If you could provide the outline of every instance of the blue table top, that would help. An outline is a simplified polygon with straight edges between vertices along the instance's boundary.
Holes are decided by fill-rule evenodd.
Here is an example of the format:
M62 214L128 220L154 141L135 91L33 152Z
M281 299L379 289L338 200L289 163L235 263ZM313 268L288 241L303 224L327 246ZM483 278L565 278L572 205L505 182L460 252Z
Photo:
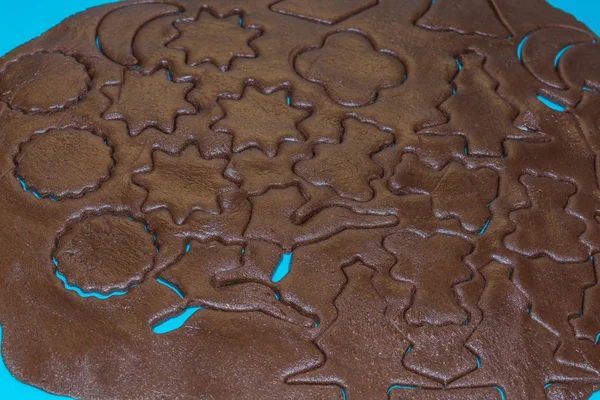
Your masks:
M0 56L5 54L12 49L41 34L68 16L93 6L114 2L105 0L36 0L32 1L8 2L1 6L0 21L0 37L4 38L0 42ZM13 399L48 400L67 399L66 397L51 395L41 390L22 383L13 378L4 365L0 353L0 393L2 398ZM600 35L600 0L547 0L550 4L563 10L573 15L596 33L596 35ZM590 397L591 400L600 400L600 392L597 392ZM2 331L0 326L0 343L2 338ZM23 9L27 10L25 19L23 13Z

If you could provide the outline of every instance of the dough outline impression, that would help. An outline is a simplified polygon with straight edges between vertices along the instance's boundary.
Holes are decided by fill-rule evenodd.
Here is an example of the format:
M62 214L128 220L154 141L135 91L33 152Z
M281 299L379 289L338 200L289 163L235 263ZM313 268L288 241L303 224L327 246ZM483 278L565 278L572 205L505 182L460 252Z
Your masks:
M82 100L91 88L92 77L89 72L87 67L72 55L68 55L58 52L40 51L32 54L27 54L7 64L0 72L0 98L11 108L26 114L49 114L65 110ZM25 77L19 75L26 72L28 68L40 68L48 58L53 58L53 61L48 61L52 67L53 78L49 80L43 76L49 72L46 68L35 72L36 79L21 80ZM31 101L32 94L36 99L40 97L53 96L57 94L62 95L60 99L55 99L59 104L36 104L35 100ZM69 94L63 92L67 87L79 84L78 90ZM56 57L60 58L65 64L60 68L54 66ZM66 68L77 68L73 71L67 72ZM60 80L68 77L68 82L60 82ZM31 85L38 84L34 89L28 89ZM53 84L51 88L44 87L49 84ZM20 95L23 89L27 94ZM59 85L55 86L55 81L59 81ZM17 82L12 82L12 78L17 79ZM46 92L39 96L39 91ZM34 63L33 58L39 59ZM19 64L26 63L26 67ZM8 77L2 76L9 73Z
M213 0L207 5L191 0L159 2L134 0L91 9L0 59L0 140L3 144L0 209L5 245L0 247L0 320L4 331L3 358L16 378L48 391L80 398L245 397L272 399L427 399L532 398L583 397L600 387L598 264L600 249L599 140L595 104L600 104L598 88L586 84L595 55L577 65L568 52L558 63L557 77L566 80L553 91L573 108L557 114L535 101L548 71L517 57L518 37L536 31L527 54L553 30L588 31L572 19L544 4L489 0L482 4L497 24L482 28L459 10L439 24L428 0L380 1ZM154 329L181 316L178 329ZM561 297L548 302L548 291L559 286ZM435 9L453 7L449 0L435 0ZM282 275L273 276L283 259L290 261ZM237 45L223 34L241 32ZM47 81L61 70L79 72ZM212 39L209 47L185 38ZM577 55L590 49L586 43L576 45ZM568 246L559 246L563 232L568 232ZM28 86L44 88L39 99ZM56 90L55 85L72 78L71 83ZM203 29L197 37L184 28Z
M110 179L112 172L116 165L114 148L105 136L91 129L80 129L75 125L48 130L34 134L27 140L19 145L19 151L14 158L15 169L14 174L24 190L30 192L37 198L46 198L54 201L71 199L80 197L90 192L98 190L103 183ZM58 180L64 177L64 173L73 174L80 174L84 172L93 173L87 181L82 181L74 188L68 188L74 182L63 182L68 185L62 187L44 188L45 184L56 185ZM86 143L77 143L78 140L94 141L94 146L101 146L94 154L90 153L87 158L81 155L81 145ZM99 156L102 152L106 152L104 159L106 165L103 171L99 170L94 171L94 165L89 160ZM48 149L43 143L52 139L60 151L62 146L67 146L59 157ZM92 152L91 143L86 150ZM34 147L34 154L31 156L31 147ZM69 156L75 156L69 161ZM97 157L94 161L100 161ZM26 169L25 175L22 170ZM32 183L32 178L36 183Z
M311 82L321 85L332 100L341 105L349 107L362 107L374 103L377 99L380 91L397 87L406 81L406 68L398 56L390 51L377 48L371 39L359 30L350 29L336 31L327 35L319 45L308 46L294 56L294 68L301 77ZM372 64L366 68L353 58L357 55L347 53L351 49L356 52L357 48L359 53L358 61L369 61L376 64L376 59L385 65L385 69L375 69ZM343 56L352 58L345 59L345 64L355 65L352 69L344 68L344 76L340 77L341 69L336 67L334 61ZM349 91L360 92L357 98L347 98ZM306 63L303 59L313 56ZM364 81L372 77L371 83ZM332 52L331 56L328 52Z

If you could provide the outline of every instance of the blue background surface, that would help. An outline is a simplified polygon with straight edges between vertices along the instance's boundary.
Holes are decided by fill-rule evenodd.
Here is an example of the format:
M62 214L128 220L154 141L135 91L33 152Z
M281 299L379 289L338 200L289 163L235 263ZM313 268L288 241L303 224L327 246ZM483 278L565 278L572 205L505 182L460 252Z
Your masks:
M35 0L31 1L11 1L0 6L0 56L14 48L41 34L68 16L93 6L113 2L105 0ZM68 398L48 394L40 390L21 383L12 377L5 367L0 354L0 398L5 399L53 400ZM600 35L600 0L546 0L552 5L572 14L580 21L584 23L598 35ZM600 391L589 399L600 400ZM0 326L0 343L2 336L2 331Z

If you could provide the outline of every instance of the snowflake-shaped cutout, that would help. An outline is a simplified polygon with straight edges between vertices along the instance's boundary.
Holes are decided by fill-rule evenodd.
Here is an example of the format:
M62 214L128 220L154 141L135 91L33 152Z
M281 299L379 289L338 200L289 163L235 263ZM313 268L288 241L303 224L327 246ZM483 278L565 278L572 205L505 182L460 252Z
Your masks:
M196 108L186 100L186 96L194 88L192 83L176 83L171 81L169 74L166 70L160 70L149 76L142 75L137 71L125 71L122 84L118 86L108 86L103 88L103 92L112 100L112 104L102 118L109 120L121 120L127 123L130 135L135 136L151 126L169 134L174 131L175 119L181 115L188 115L197 113Z
M274 157L277 153L280 143L287 141L301 142L305 138L297 128L298 124L309 115L308 111L292 107L285 91L279 90L269 94L262 93L253 87L247 87L239 100L223 100L219 102L225 112L225 117L216 123L213 129L217 131L230 133L233 137L233 152L239 152L251 147L260 148L268 157Z
M169 210L177 224L184 223L188 215L195 211L201 211L213 214L219 214L220 210L218 198L222 193L238 188L234 183L224 178L223 172L229 162L225 159L203 159L196 146L189 146L176 156L160 151L153 152L153 168L150 172L134 175L134 181L148 190L149 194L143 206L143 212L150 212L157 209L164 208Z
M253 58L258 55L249 43L263 33L259 28L252 26L244 27L242 18L240 14L216 15L201 11L194 20L177 21L174 26L180 31L180 36L171 42L167 47L185 51L187 64L193 66L205 63L211 63L223 72L230 69L233 61L237 58Z

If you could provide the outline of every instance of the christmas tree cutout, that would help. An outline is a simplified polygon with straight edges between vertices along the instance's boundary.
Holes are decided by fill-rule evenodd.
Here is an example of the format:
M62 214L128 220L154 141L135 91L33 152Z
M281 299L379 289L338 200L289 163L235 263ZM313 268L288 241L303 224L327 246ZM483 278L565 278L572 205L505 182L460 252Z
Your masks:
M484 36L499 37L509 37L510 33L508 29L504 24L502 20L498 18L498 11L496 6L492 3L486 0L473 1L467 0L440 0L436 1L432 1L430 7L425 14L415 24L421 28L439 31L453 31L462 34L475 34Z
M466 343L466 347L470 348L482 360L480 368L451 384L452 387L473 387L497 385L502 389L507 399L545 399L544 384L568 378L574 379L586 377L586 372L558 364L555 358L555 352L559 344L559 339L531 317L527 310L529 306L527 299L510 279L510 267L493 261L481 270L486 284L478 305L483 313L482 321ZM513 371L527 371L517 375ZM505 368L508 364L513 368Z
M338 317L328 329L317 339L316 344L325 355L325 363L316 369L296 375L288 379L286 383L321 384L336 384L344 388L347 400L358 399L387 399L387 390L394 385L404 385L435 388L436 384L426 378L408 371L402 365L402 359L409 347L409 343L393 325L388 322L384 314L387 305L377 292L372 283L373 270L360 263L344 268L348 281L343 290L336 299L334 303L338 311ZM370 365L369 369L356 368L357 365Z
M418 134L447 136L456 135L463 136L466 140L466 146L467 154L477 156L499 157L503 156L503 142L508 139L531 141L542 141L546 138L540 133L518 128L513 124L520 111L499 96L496 91L498 84L483 68L484 57L474 54L462 54L457 60L459 64L459 71L453 82L456 92L438 107L449 118L447 123L422 129Z

